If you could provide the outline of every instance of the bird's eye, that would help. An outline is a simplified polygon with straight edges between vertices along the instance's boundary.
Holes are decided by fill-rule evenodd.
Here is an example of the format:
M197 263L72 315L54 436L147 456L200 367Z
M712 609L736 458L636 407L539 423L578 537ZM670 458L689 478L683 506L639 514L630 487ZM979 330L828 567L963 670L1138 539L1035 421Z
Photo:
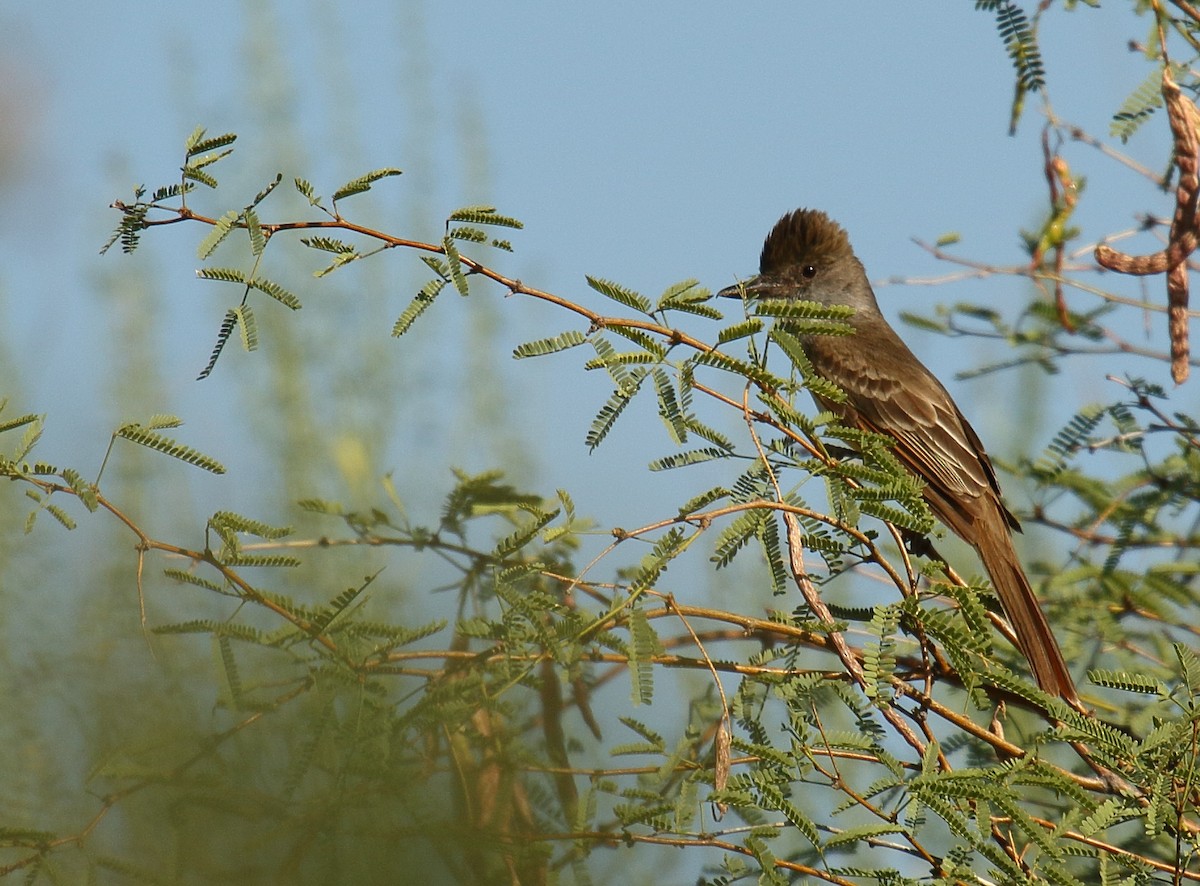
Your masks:
M817 271L815 266L810 264L811 265L805 265L802 270L802 274L807 280L812 278L816 275Z

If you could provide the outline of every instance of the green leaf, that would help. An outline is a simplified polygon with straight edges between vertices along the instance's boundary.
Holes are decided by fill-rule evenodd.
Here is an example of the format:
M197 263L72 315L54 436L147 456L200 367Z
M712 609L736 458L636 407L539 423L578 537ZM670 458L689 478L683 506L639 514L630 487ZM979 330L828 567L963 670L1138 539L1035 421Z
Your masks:
M199 170L211 165L228 156L232 153L232 149L228 150L214 152L194 159L189 159L184 170L185 174L195 173Z
M297 506L308 512L334 516L343 516L345 513L345 507L339 502L322 499L309 498L297 501Z
M649 471L661 471L673 469L729 456L729 451L712 447L705 448L672 454L655 460L649 463Z
M447 262L450 278L461 296L467 296L469 292L466 276L463 269L461 256L453 240L448 236L443 238L443 247Z
M1172 648L1180 664L1185 684L1191 693L1195 694L1200 687L1200 657L1188 646L1182 643L1173 643Z
M387 167L372 171L348 182L334 192L331 199L335 203L341 199L368 191L373 183L387 177L397 176L403 174L399 168Z
M636 377L636 383L632 384L627 388L618 387L602 407L593 422L586 436L585 441L590 451L595 449L603 441L634 395L640 387L640 382L644 379L644 375Z
M358 260L363 257L356 251L352 250L338 253L330 264L313 272L313 276L317 278L321 278L328 275L347 264L354 261Z
M197 255L200 260L207 260L220 244L224 241L240 218L240 214L234 210L230 210L217 219L212 228L197 247Z
M77 524L63 509L56 505L48 503L44 505L46 511L63 526L69 530L74 530Z
M631 590L636 593L653 587L661 574L667 569L668 564L686 548L690 541L681 528L675 527L664 534L656 541L652 550L643 560L631 582Z
M0 434L32 423L40 423L45 416L34 414L25 414L19 417L5 421L0 422Z
M23 462L39 441L44 429L44 423L40 415L33 422L23 423L25 430L19 443L11 456L11 461L15 463Z
M478 243L483 243L487 241L488 237L484 231L478 228L466 226L451 229L447 232L447 236L454 240Z
M692 514L723 498L727 498L730 494L728 488L717 486L693 497L680 506L678 513L683 516Z
M225 558L225 562L230 566L248 567L295 568L302 565L302 561L297 557L282 555L249 555L243 554L239 551Z
M645 370L626 371L625 366L635 364L654 362L653 355L641 352L618 353L607 339L600 334L589 339L598 356L584 365L588 369L604 367L621 390L630 390L638 385L645 374Z
M450 270L448 264L441 258L435 255L421 255L420 260L424 263L440 277L448 282L450 279Z
M777 596L787 593L791 586L789 579L789 569L784 560L779 532L779 525L777 520L772 517L762 522L756 537L760 542L771 576L773 593Z
M234 133L227 133L211 138L205 138L206 130L198 126L187 139L185 146L187 158L225 147L235 142L238 136Z
M302 307L298 297L275 282L259 277L249 282L252 287L263 292L290 309L297 310Z
M214 177L192 166L186 166L181 170L182 175L185 179L197 182L213 189L218 188L218 182Z
M854 316L855 309L849 306L837 305L828 305L813 301L798 299L760 299L753 302L753 312L755 316L792 320L813 320L831 322L846 320Z
M163 574L167 577L179 582L189 584L219 593L223 592L224 588L220 585L184 570L174 569L164 569Z
M158 188L154 192L151 199L151 203L160 203L188 192L194 189L194 186L186 186L180 183L174 183L174 184Z
M544 527L557 517L560 511L556 509L536 515L534 520L523 526L501 540L493 551L493 555L498 559L502 560L511 554L520 550L532 541Z
M1166 686L1159 680L1142 674L1104 669L1089 669L1087 675L1090 682L1098 686L1140 694L1166 696Z
M243 705L242 685L236 660L233 654L231 641L229 637L224 635L216 635L213 639L213 649L218 671L224 679L221 685L225 705L232 710L240 710Z
M1082 820L1078 826L1079 832L1085 837L1092 837L1102 832L1123 818L1123 803L1115 797L1110 797L1101 803L1092 813Z
M217 267L219 268L200 268L196 270L196 277L202 279L233 283L244 285L248 285L249 282L246 277L244 272L235 268Z
M665 753L666 747L665 740L662 735L655 731L645 724L628 716L619 716L618 720L641 737L654 749L654 753Z
M733 357L720 351L712 350L698 355L695 362L702 365L711 366L758 383L768 388L778 388L784 382L766 370L756 365Z
M357 251L355 246L344 242L335 238L322 236L300 238L300 242L307 247L336 254L353 253Z
M703 302L713 298L713 294L697 280L684 280L667 287L665 292L660 295L659 304L654 307L657 311L688 311L705 316L717 315L712 319L721 319L721 312Z
M89 512L95 512L98 507L97 491L93 485L84 481L77 471L68 467L60 474Z
M545 338L519 345L513 352L514 359L542 356L572 348L584 343L588 340L584 334L576 330L569 330L559 335L551 338Z
M203 380L209 376L233 331L238 326L239 314L235 309L228 309L219 328L217 339L211 352L209 360L206 366L198 376L198 380Z
M873 838L886 835L907 833L902 826L890 824L875 824L852 827L833 836L826 842L826 849L861 842L865 844ZM864 845L863 849L869 851L870 845Z
M653 357L654 362L665 359L666 351L661 344L643 331L628 325L617 318L605 324L605 329L621 336L637 344Z
M366 577L361 584L347 588L339 594L318 612L313 620L312 634L326 633L336 621L348 612L352 613L365 605L366 599L359 599L380 573L376 573Z
M495 207L479 205L460 208L449 215L449 221L458 221L470 224L493 225L516 229L523 229L523 223L515 218L497 214Z
M250 210L262 203L276 188L282 181L283 177L282 173L277 173L275 177L272 181L256 194L250 205L247 209Z
M294 179L294 183L296 190L306 198L311 206L320 206L321 197L316 195L313 187L311 183L304 179L298 177Z
M1110 134L1125 143L1164 103L1162 92L1163 76L1162 68L1156 66L1125 100L1114 115L1110 127Z
M266 241L261 225L260 221L254 209L248 208L243 215L251 246L252 255L261 256L265 249Z
M1014 3L1005 1L996 4L995 10L998 30L1003 40L1017 75L1018 84L1023 91L1032 92L1042 89L1044 85L1044 70L1035 34L1023 10Z
M214 459L192 448L180 444L174 440L154 432L136 423L122 425L115 433L115 436L160 452L218 475L225 473L224 467Z
M620 303L646 314L650 314L652 309L651 305L648 299L638 293L607 280L586 276L585 278L589 287L603 295Z
M173 415L168 412L157 412L142 423L142 427L148 427L152 431L160 431L168 429L168 427L180 427L184 424L184 420L177 415Z
M718 343L722 344L758 333L763 327L763 322L756 318L749 318L721 330L718 335Z
M656 368L652 372L658 397L659 407L659 414L675 443L682 445L687 439L687 430L685 417L681 411L674 387L666 373L660 368Z
M665 311L679 311L717 321L724 319L723 313L709 303L698 300L679 300L660 305L658 309ZM704 290L705 298L709 297L708 290Z
M420 315L432 305L437 296L448 282L442 279L434 279L425 284L395 322L392 331L392 336L398 337L406 332Z
M862 512L901 528L908 529L921 534L929 532L932 528L932 520L927 516L912 513L857 494L856 499Z
M209 524L215 527L219 526L237 532L251 535L270 540L276 540L290 535L293 531L292 527L278 527L229 511L217 511L209 519Z
M900 608L895 604L877 606L869 626L870 631L876 639L864 646L864 693L878 705L885 706L890 703L892 697L890 679L895 667L894 634L899 624Z
M944 335L949 333L950 328L948 323L944 321L926 317L901 310L900 315L901 320L911 327Z
M770 333L771 338L782 349L798 372L806 388L819 396L837 403L844 402L846 398L845 392L839 387L818 375L797 337L781 326L776 326ZM811 422L804 420L794 425L800 427L811 426ZM772 410L778 412L776 404L768 403Z
M758 536L764 521L769 518L769 512L765 509L754 509L742 513L719 535L711 561L719 568L727 566L747 543Z
M745 845L758 863L762 872L758 880L759 886L788 886L788 880L776 865L777 860L766 841L757 836L746 838Z
M729 438L717 430L702 423L693 416L687 416L686 421L686 426L689 431L709 441L729 453L735 451L735 445Z
M1050 483L1060 476L1066 468L1069 459L1088 446L1090 436L1103 418L1106 410L1098 405L1089 405L1077 412L1055 436L1034 465L1034 472L1042 482Z
M654 666L652 660L661 648L657 636L640 606L634 606L629 613L630 649L629 665L632 687L632 700L635 705L650 704L653 697Z

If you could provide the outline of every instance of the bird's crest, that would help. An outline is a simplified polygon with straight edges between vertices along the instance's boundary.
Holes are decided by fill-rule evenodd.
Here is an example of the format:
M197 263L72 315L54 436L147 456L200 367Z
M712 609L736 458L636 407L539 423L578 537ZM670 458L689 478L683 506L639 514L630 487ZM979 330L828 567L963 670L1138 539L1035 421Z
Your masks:
M765 241L760 260L760 274L778 273L790 267L805 264L829 264L844 256L852 256L853 252L846 231L826 214L818 210L799 209L785 215L778 221Z

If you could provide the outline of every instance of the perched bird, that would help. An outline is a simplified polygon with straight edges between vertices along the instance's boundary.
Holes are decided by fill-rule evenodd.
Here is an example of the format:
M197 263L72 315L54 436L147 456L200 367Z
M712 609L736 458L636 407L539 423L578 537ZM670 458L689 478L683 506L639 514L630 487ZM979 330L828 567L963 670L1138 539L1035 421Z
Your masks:
M844 403L814 395L820 407L835 414L844 424L891 437L898 459L925 484L923 495L934 516L977 550L1039 686L1048 693L1078 704L1075 686L1061 652L1020 563L1012 541L1011 530L1021 530L1017 520L1003 504L995 472L979 438L944 387L912 353L882 315L863 266L854 253L845 230L821 211L800 209L782 217L764 241L758 277L721 291L722 296L809 300L825 305L850 306L855 312L848 321L855 333L849 336L807 335L801 343L816 372L846 393Z

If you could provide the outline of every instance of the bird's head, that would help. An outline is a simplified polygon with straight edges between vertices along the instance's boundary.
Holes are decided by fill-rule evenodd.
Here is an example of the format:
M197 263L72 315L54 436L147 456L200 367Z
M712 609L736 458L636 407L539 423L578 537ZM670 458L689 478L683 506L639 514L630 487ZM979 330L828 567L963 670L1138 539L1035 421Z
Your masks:
M803 299L821 303L865 307L864 300L874 301L863 267L855 255L845 230L822 211L808 209L799 209L782 216L765 240L760 259L760 272L757 277L722 290L718 295L732 297Z

